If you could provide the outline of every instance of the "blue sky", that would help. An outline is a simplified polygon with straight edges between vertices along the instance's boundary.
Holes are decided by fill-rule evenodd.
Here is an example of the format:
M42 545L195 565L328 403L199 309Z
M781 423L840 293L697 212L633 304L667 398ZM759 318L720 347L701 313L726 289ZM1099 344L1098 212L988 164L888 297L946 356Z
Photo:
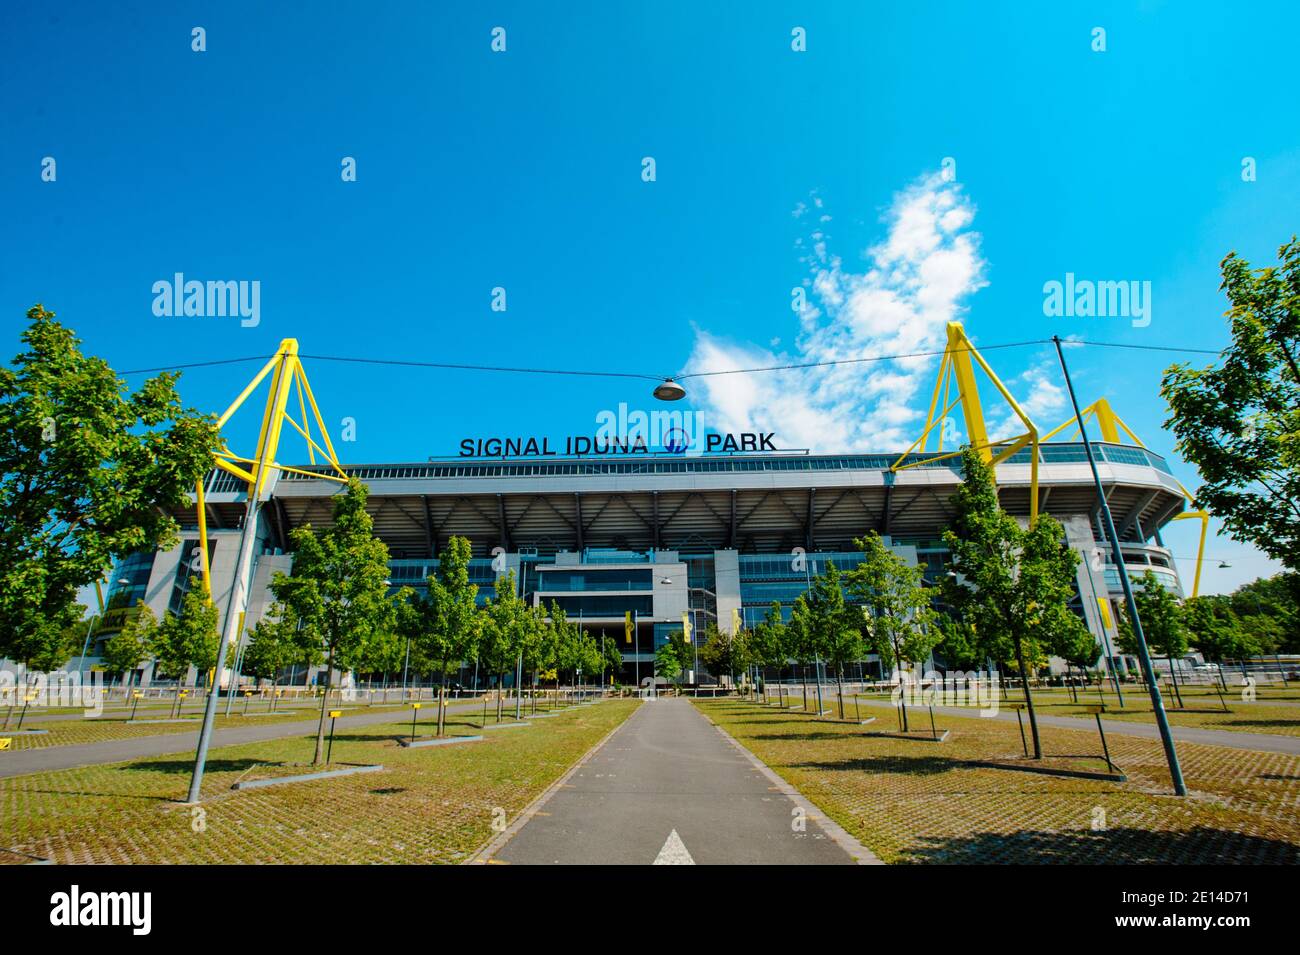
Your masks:
M1300 16L1291 4L864 4L857 3L454 4L10 3L0 43L0 304L0 332L14 354L26 307L41 300L119 370L269 353L287 336L313 354L663 373L924 349L953 317L984 345L1061 335L1142 344L1218 348L1225 340L1216 265L1231 248L1262 266L1300 222L1300 137L1291 71ZM346 462L410 461L455 454L462 436L591 433L600 410L651 407L647 382L307 364L328 422L354 417L357 441L339 447ZM827 373L733 377L691 387L690 404L708 424L774 430L785 447L896 449L922 411L934 365L915 362ZM1157 452L1172 451L1155 386L1171 354L1086 348L1070 351L1083 400L1105 395ZM191 279L260 281L260 322L154 315L152 285L179 271ZM1081 279L1151 282L1151 324L1141 328L1126 317L1045 317L1043 284L1071 272ZM1045 427L1065 417L1058 379L1042 347L991 352L994 365ZM222 410L256 366L188 370L181 391L195 407ZM1208 570L1204 590L1223 590L1274 568L1256 552L1221 537L1209 549L1234 567ZM1195 554L1187 521L1167 538L1179 556ZM229 435L236 450L251 442L256 414ZM341 181L342 157L356 158L357 181ZM506 288L507 311L490 310L492 288ZM506 29L506 52L489 48L495 26ZM206 52L191 50L193 27L206 29ZM803 313L791 311L793 287L807 288ZM791 50L793 28L806 30L806 52ZM41 181L45 156L56 159L56 181ZM642 181L645 156L655 157L656 181ZM1254 158L1256 181L1242 181L1243 158ZM1094 51L1093 28L1105 29L1105 52ZM941 178L944 158L955 160L955 181Z

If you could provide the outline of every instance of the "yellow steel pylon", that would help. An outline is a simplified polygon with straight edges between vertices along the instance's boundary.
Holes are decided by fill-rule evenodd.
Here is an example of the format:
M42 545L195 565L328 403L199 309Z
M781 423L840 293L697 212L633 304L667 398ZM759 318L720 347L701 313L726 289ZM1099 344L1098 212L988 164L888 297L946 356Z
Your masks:
M1101 433L1101 441L1109 443L1121 443L1121 431L1139 447L1146 450L1146 446L1134 431L1116 414L1106 398L1099 398L1081 412L1082 419L1095 418ZM1180 491L1192 509L1175 515L1171 520L1199 520L1201 525L1192 591L1190 596L1194 598L1199 594L1210 515L1205 509L1196 508L1194 497L1181 482L1175 479ZM1047 441L1069 428L1073 428L1069 440L1079 437L1079 427L1076 418L1072 417L1043 436L1042 440Z
M960 403L969 445L979 452L985 462L997 466L1028 445L1031 449L1030 522L1036 522L1038 511L1039 434L1037 428L969 339L960 323L952 322L947 325L947 340L925 426L919 437L892 465L891 470L895 472L960 455L961 451L956 450L917 462L903 463L915 451L927 451L930 435L937 425L939 431L937 450L943 452L943 423L951 411ZM989 440L975 375L977 364L1027 430L1022 434L993 441ZM949 396L955 388L956 396L949 403Z
M277 470L345 483L348 479L338 460L298 354L297 339L283 339L277 352L248 384L217 421L218 429L223 427L269 374L272 378L255 454L252 458L239 456L230 450L222 438L221 447L213 451L215 466L246 482L250 502L258 502L266 492L269 480ZM276 460L282 429L286 421L306 440L309 462L315 465L317 453L333 467L337 474L310 472L280 464ZM211 593L204 487L204 477L197 482L196 495L203 586L210 599ZM296 388L302 422L301 426L288 412L290 393ZM314 420L324 447L312 437L310 422ZM308 418L308 406L313 414Z
M268 375L272 375L271 386L263 416L255 455L249 459L232 453L224 442L214 452L215 466L243 480L247 486L246 510L225 619L222 625L210 691L207 696L187 802L193 804L199 802L206 759L213 732L221 674L225 667L228 648L235 647L241 638L250 587L260 505L272 474L281 470L346 483L347 477L338 461L298 355L298 341L286 338L273 356L217 421L221 429ZM281 465L276 459L282 427L287 420L307 441L309 461L314 464L318 451L338 474L319 474ZM196 485L196 504L200 535L203 587L208 600L212 601L203 479ZM302 419L301 426L287 411L290 394L296 384ZM309 402L324 448L312 436L306 410Z

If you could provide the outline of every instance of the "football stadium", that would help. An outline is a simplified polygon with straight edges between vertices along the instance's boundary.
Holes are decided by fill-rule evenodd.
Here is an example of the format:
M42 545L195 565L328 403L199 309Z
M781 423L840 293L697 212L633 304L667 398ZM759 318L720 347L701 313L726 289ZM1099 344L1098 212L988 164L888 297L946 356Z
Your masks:
M1060 520L1070 545L1080 553L1075 608L1098 638L1098 659L1123 672L1135 664L1116 651L1116 623L1124 597L1101 521L1100 501L1083 443L1069 438L1067 424L1044 434L1024 413L957 324L951 326L925 428L912 448L848 454L774 450L768 435L709 435L698 455L679 446L657 451L639 437L602 444L590 439L465 439L461 457L413 463L339 464L317 413L318 436L293 423L329 463L267 464L252 482L259 460L222 454L188 507L176 513L183 539L173 550L130 555L112 571L98 647L141 600L158 615L177 610L186 591L205 573L222 615L243 614L240 638L269 610L273 575L291 570L290 533L299 526L327 527L341 479L354 477L368 484L375 532L389 548L391 585L419 589L436 570L440 550L456 535L472 544L471 576L484 600L497 577L511 573L527 602L559 605L592 634L619 641L626 683L650 679L655 649L678 629L701 635L709 627L753 626L776 600L787 610L829 560L844 570L859 560L853 540L874 530L932 582L946 573L942 535L950 520L949 498L960 482L958 451L943 448L943 422L959 414L967 440L994 464L1002 508L1025 522L1044 512ZM1180 596L1196 591L1183 585L1161 532L1174 519L1202 518L1165 459L1147 449L1102 398L1084 411L1101 482L1121 543L1126 572L1135 578L1149 571ZM992 441L985 435L980 375L1027 427L1024 434ZM266 421L295 381L316 406L291 339L262 374L275 373ZM880 674L877 660L862 660L862 675ZM297 671L286 678L309 683L317 674ZM478 681L471 661L465 661L464 682ZM274 437L258 451L273 461ZM149 686L152 667L145 665L137 677ZM249 512L255 515L251 534L243 534Z

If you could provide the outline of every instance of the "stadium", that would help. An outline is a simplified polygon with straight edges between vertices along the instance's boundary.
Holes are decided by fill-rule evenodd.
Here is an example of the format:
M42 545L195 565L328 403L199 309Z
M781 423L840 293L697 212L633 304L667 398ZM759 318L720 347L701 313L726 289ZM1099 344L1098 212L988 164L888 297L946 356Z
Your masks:
M1099 659L1124 672L1135 664L1114 651L1122 590L1101 523L1098 496L1082 442L1053 440L1066 426L1041 436L956 324L951 327L925 431L910 450L871 454L777 452L761 439L710 440L735 451L696 454L617 445L574 456L520 439L465 440L459 458L400 464L340 465L336 460L265 469L248 563L242 634L268 611L272 575L291 569L290 533L300 526L328 527L341 474L367 483L375 532L389 548L391 585L421 588L436 568L440 550L453 535L471 540L471 574L483 600L499 575L513 573L526 601L558 605L595 635L618 640L627 683L650 677L655 649L687 621L694 633L756 623L775 600L788 607L829 560L846 569L859 559L852 541L874 529L910 564L923 566L930 582L945 573L944 531L951 518L948 500L960 481L956 451L926 450L929 435L958 404L968 436L994 464L1002 508L1025 522L1044 512L1061 521L1069 544L1081 554L1074 605L1098 639ZM217 607L228 614L240 565L242 532L252 486L238 458L217 456L218 465L175 517L183 529L181 544L171 550L130 555L113 570L97 646L119 626L123 615L141 599L158 615L176 609L195 578L206 572ZM1126 572L1135 578L1148 571L1181 597L1186 591L1161 533L1171 521L1204 514L1187 510L1189 497L1163 458L1145 448L1102 399L1086 409L1101 482L1121 541ZM983 415L974 374L980 368L1028 427L1026 435L981 443ZM329 438L311 445L333 459ZM866 659L863 673L879 672L875 659ZM289 678L304 682L314 675L298 672ZM149 685L148 666L138 676Z

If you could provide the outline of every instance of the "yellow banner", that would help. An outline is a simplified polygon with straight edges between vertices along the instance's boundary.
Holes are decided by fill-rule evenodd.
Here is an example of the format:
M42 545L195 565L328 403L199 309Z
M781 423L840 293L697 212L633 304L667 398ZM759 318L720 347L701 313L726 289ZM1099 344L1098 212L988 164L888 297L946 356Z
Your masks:
M1097 600L1103 626L1108 629L1113 627L1112 619L1108 602L1102 598L1098 597Z
M688 644L692 643L692 634L690 620L690 616L688 611L684 611L682 615L683 631L684 639Z
M633 643L634 626L633 619L633 615L631 611L625 612L625 642L629 644Z

